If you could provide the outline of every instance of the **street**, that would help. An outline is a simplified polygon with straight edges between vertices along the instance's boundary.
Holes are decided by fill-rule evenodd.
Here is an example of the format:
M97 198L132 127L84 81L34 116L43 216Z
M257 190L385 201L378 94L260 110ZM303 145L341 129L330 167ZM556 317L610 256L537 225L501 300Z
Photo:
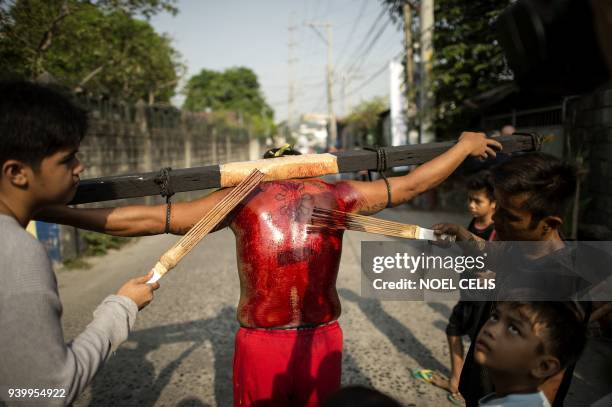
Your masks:
M228 228L206 237L181 263L164 278L153 302L138 317L135 328L127 342L122 345L75 404L79 406L122 406L127 405L150 406L230 406L232 402L232 361L234 333L238 327L235 316L239 290L233 234ZM360 297L360 241L365 240L380 240L386 238L354 232L346 232L337 286L343 309L340 321L344 331L343 384L361 384L374 387L396 398L406 405L425 406L450 406L444 391L412 379L410 369L424 367L448 374L448 351L444 331L453 303L436 303L374 300ZM59 271L58 278L64 310L63 322L67 341L78 334L90 321L93 310L106 295L113 293L130 277L146 273L162 253L177 240L177 236L154 236L140 239L102 257L87 259L93 266L87 270ZM611 390L605 380L606 374L597 371L605 354L610 359L609 345L591 344L585 358L588 362L589 370L578 369L567 405L586 405ZM464 215L417 212L401 208L382 212L381 217L428 226L439 221L451 221L466 224L469 219Z

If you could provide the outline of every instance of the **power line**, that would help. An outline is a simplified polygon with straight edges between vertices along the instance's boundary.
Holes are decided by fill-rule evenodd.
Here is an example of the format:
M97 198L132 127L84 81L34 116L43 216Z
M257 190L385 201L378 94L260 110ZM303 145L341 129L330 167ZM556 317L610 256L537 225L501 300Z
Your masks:
M288 89L287 112L287 122L290 127L293 122L294 98L295 100L294 87L294 65L297 60L294 56L294 50L296 43L294 40L294 31L298 28L290 23L288 29L289 33L288 52Z
M300 34L300 38L303 39L305 35L304 26L306 22L310 20L310 15L315 16L314 15L318 14L319 4L320 6L320 0L315 0L315 2L310 9L309 7L304 15L304 19L302 21L302 29L299 30ZM313 54L312 50L314 45L313 42L314 41L312 35L308 35L306 41L305 47L300 49L307 52L301 54L303 60L306 58L303 56L308 56ZM311 4L310 0L305 1L306 6Z
M382 9L381 12L374 21L365 35L361 41L355 49L351 58L358 58L359 53L362 48L363 45L367 42L379 23L386 12L386 9ZM347 71L346 66L341 69L343 71Z
M322 23L310 22L309 25L322 40L326 44L328 53L327 58L327 67L326 71L327 87L328 117L329 116L329 131L327 139L327 145L331 146L335 145L337 137L337 132L336 119L334 110L333 93L333 83L332 85L333 77L333 35L332 24L328 23ZM324 27L326 30L326 37L319 31L317 27Z
M362 89L378 77L388 68L388 64L390 60L386 61L384 65L365 80L352 90L346 95L351 95L357 92ZM402 56L404 53L403 51L399 53L394 57L391 59L395 59Z
M357 71L361 67L376 43L382 35L388 26L388 24L384 24L380 28L376 35L371 41L365 51L361 54L360 59L355 61L347 70L347 72Z
M329 17L331 15L337 14L340 11L345 9L353 4L353 0L348 0L345 4L336 8L330 11L331 1L328 1L327 5L328 5L327 11L326 11L320 15L316 16L314 16L310 19L315 20L317 20Z
M368 0L363 0L358 16L354 24L352 29L343 45L342 50L338 59L336 63L339 66L346 53L345 51L348 49L348 45L356 30L360 23L364 13L367 3L368 5Z
M302 83L298 80L296 80L294 84L294 88L299 88L304 87L306 91L310 88L315 87L323 86L325 85L325 81L312 82ZM288 89L289 85L285 84L279 84L281 83L277 84L263 85L261 86L267 88L282 89Z
M310 110L311 112L315 112L318 110L323 110L324 107L323 107L325 100L326 96L326 92L323 92L317 100L317 103L312 105L312 107ZM314 98L309 98L309 100L314 100Z
M302 98L299 100L303 103L307 103L315 100L319 100L321 99L319 95L314 95L306 98ZM281 99L283 100L276 100L271 102L267 102L271 105L286 105L286 99Z

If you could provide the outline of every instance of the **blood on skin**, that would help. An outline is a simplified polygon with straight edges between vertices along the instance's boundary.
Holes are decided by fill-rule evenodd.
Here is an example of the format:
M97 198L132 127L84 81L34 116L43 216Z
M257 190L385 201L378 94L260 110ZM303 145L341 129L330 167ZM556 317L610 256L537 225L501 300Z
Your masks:
M346 182L328 183L318 179L275 181L261 184L234 213L231 227L236 237L238 268L240 278L241 294L238 310L238 318L241 325L254 328L275 328L322 324L337 319L340 313L340 304L336 288L336 282L342 247L342 231L327 230L314 232L307 230L314 206L351 212L358 202L358 192Z

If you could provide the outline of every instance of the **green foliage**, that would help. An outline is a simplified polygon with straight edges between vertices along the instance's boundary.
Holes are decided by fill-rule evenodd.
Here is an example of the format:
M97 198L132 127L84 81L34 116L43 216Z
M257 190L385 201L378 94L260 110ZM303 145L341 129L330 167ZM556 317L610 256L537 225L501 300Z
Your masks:
M362 102L353 108L346 120L348 123L352 124L357 128L366 131L374 131L378 124L379 118L379 114L388 109L388 103L385 97L376 97L372 99Z
M275 132L273 109L267 104L261 91L257 76L251 69L244 67L234 67L221 72L204 69L189 79L185 89L186 97L183 108L189 111L205 111L210 108L215 112L231 111L239 115L240 123L248 126L253 134L264 137Z
M91 264L89 263L81 257L77 256L77 257L68 258L62 262L64 269L68 270L81 269L87 269L91 268Z
M476 114L465 106L464 102L469 98L508 82L513 78L504 59L503 52L496 39L493 23L502 10L510 4L510 0L436 0L434 7L435 24L434 31L434 55L433 88L435 96L435 116L434 125L439 136L451 135L456 136L456 131L465 129ZM394 22L403 27L402 0L381 0L388 7ZM420 29L417 12L413 31L417 40Z
M510 81L512 77L506 65L502 50L497 41L492 25L498 15L509 4L509 0L482 0L466 2L455 0L438 0L435 5L436 27L434 34L434 89L436 100L436 129L442 133L449 132L454 135L458 129L465 129L474 114L464 104L465 100Z
M151 101L168 101L173 94L182 65L178 62L179 54L172 48L169 37L157 34L148 22L134 18L132 14L137 13L147 16L162 10L175 11L172 0L161 1L157 0L107 1L89 2L80 0L19 0L10 2L0 0L0 67L5 75L21 78L34 79L46 72L63 84L77 91L83 88L96 93L105 93L131 102L141 98Z
M131 238L113 236L89 231L85 231L82 235L87 247L83 254L86 256L100 256L106 254L111 249L118 249L129 242Z
M383 145L380 123L380 119L379 114L388 109L388 103L386 98L382 97L376 97L370 100L364 101L354 107L346 119L346 123L350 128L359 145Z
M178 0L99 0L95 1L86 1L86 3L95 4L103 10L106 11L122 11L125 13L132 15L141 14L148 19L152 16L161 12L167 12L176 15L178 11L175 5Z
M82 238L86 245L85 251L78 256L66 259L62 263L64 268L68 270L75 269L88 269L92 266L86 259L86 257L93 256L101 256L107 254L108 250L114 249L117 250L132 240L133 238L111 236L104 234L88 231L82 231Z

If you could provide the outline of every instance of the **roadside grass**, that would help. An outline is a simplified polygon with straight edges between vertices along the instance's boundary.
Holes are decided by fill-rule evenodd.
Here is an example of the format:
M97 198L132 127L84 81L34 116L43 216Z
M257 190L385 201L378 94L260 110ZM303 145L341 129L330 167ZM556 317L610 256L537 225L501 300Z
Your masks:
M138 238L112 236L100 233L88 231L83 231L81 235L86 246L86 248L80 255L66 259L62 263L63 268L66 270L85 269L89 269L91 265L86 258L102 256L108 253L109 250L117 250Z

